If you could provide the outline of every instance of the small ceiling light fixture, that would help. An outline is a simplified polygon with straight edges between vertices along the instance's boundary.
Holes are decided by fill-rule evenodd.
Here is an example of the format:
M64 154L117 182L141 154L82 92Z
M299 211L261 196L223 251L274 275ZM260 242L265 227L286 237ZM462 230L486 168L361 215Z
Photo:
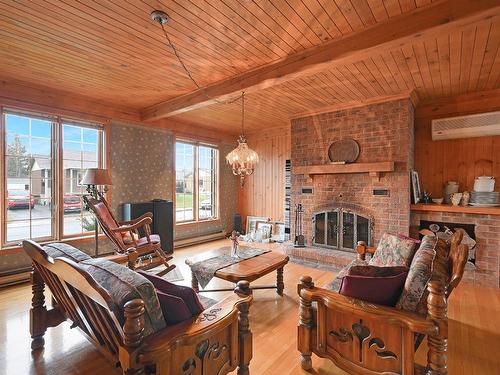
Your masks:
M254 171L255 167L259 160L258 154L253 150L248 147L244 134L244 92L241 93L242 117L242 131L238 141L238 146L226 156L226 160L232 167L233 174L240 177L241 188L244 186L244 177L251 175ZM230 104L235 102L240 99L240 96L227 101L221 101L210 96L203 87L198 84L187 67L182 60L176 48L172 42L164 26L170 19L166 13L160 10L154 10L150 15L151 19L160 25L167 41L182 68L183 68L186 74L193 83L207 98L219 104Z
M259 160L258 154L255 151L248 147L244 134L244 114L245 116L244 107L244 93L243 91L241 96L242 106L242 129L241 134L238 140L238 146L233 150L227 154L226 159L227 163L231 165L233 174L240 177L241 188L244 186L244 177L251 175L254 171L255 167Z
M168 15L164 12L160 10L154 10L150 15L151 19L154 21L159 23L163 25L164 24L168 23L169 19Z

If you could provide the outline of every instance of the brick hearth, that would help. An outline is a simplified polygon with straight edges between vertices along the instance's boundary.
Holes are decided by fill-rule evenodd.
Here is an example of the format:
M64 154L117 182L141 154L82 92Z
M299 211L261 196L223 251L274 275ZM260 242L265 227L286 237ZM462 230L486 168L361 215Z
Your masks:
M303 248L295 248L292 242L286 242L281 245L281 249L290 257L291 261L304 261L313 265L318 265L331 267L333 271L337 271L349 264L357 257L357 254L349 252L331 249L307 246Z

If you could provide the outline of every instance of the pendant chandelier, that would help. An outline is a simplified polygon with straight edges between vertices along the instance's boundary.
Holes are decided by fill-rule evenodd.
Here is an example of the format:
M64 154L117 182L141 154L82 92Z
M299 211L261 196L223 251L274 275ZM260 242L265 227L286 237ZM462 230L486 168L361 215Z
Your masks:
M227 163L231 165L233 174L240 177L241 188L244 184L244 177L252 174L259 159L257 153L248 147L244 134L244 91L241 95L242 115L242 131L238 141L238 146L226 156ZM166 13L160 10L154 10L150 15L151 19L160 25L168 44L188 77L207 99L212 100L219 104L230 104L239 100L239 96L233 99L226 101L221 101L208 95L204 88L198 84L187 67L182 60L176 48L172 42L165 28L170 19Z
M248 147L244 134L244 114L245 116L244 107L244 93L243 91L241 96L242 114L242 129L241 134L238 140L238 146L233 150L227 154L226 159L227 163L231 165L233 174L240 177L241 188L244 186L244 177L251 175L254 171L255 167L259 160L258 154L255 151Z

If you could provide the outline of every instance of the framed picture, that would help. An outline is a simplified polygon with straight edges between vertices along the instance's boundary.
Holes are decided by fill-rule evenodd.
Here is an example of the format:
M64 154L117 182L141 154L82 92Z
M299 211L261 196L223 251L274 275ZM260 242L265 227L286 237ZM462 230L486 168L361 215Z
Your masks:
M271 237L272 241L281 243L285 241L285 223L283 222L274 222L273 225L273 233Z
M257 222L262 221L262 222L266 222L267 218L255 216L247 216L246 225L246 234L248 234L256 231L257 227Z
M421 190L418 172L412 169L411 174L412 191L413 197L413 203L415 203L415 204L419 202L421 198Z
M259 221L258 220L256 229L262 231L262 238L264 239L270 239L273 233L273 223L271 222L263 221Z
M284 238L285 232L285 223L283 222L273 222L274 226L273 235L278 236L283 236Z

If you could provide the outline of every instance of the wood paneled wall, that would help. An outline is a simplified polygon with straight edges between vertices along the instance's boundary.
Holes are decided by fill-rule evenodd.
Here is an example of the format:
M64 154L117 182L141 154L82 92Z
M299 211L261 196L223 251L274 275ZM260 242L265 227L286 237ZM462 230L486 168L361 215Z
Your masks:
M247 139L249 146L257 152L259 156L259 163L256 168L254 174L246 178L244 187L239 191L238 200L238 211L242 216L245 223L247 215L268 217L276 221L281 221L284 219L285 179L285 161L290 158L290 126L261 132L248 134Z
M415 130L415 168L419 174L422 189L430 192L433 197L442 197L444 184L448 181L459 181L460 191L472 190L475 177L483 175L491 175L497 178L497 191L500 186L500 136L457 139L438 141L432 141L431 134L431 123L432 119L495 111L500 110L500 90L496 90L472 95L456 97L450 100L443 100L429 104L424 104L416 109Z

